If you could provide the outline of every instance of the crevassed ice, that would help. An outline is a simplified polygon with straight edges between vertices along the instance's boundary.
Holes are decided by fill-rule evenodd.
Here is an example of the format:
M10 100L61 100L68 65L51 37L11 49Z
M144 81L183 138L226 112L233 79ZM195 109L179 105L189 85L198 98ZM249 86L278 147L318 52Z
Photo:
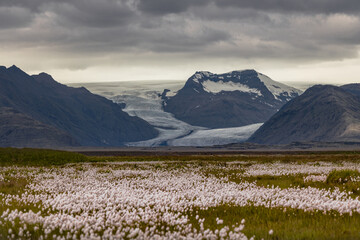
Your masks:
M259 128L260 128L263 123L256 123L258 124L253 124L245 126L239 127L228 128L218 129L207 129L201 130L203 129L196 130L191 134L182 138L175 139L168 142L169 145L174 146L210 146L228 144L236 142L240 142L245 141Z
M218 93L222 91L239 91L243 92L254 93L258 95L258 96L262 96L261 92L258 89L250 88L247 86L239 83L235 83L231 81L227 82L221 81L216 82L209 80L207 80L202 83L204 90L210 93Z

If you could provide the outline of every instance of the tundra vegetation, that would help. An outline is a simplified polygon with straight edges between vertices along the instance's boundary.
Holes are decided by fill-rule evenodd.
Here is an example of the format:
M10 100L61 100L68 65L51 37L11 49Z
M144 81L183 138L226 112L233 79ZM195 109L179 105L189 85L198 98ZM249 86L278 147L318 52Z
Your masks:
M75 153L48 150L18 149L0 149L0 239L180 239L360 239L360 154L340 152L316 154L216 156L149 156L127 157L90 157Z

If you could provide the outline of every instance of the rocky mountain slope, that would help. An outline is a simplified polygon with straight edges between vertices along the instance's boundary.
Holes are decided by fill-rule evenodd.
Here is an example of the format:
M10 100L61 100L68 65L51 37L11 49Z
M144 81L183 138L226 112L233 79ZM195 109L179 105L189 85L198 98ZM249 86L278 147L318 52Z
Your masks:
M293 142L319 141L322 142L360 142L360 95L356 95L356 88L347 86L338 87L327 85L317 85L308 89L305 93L289 102L282 108L250 137L249 142L264 144L287 144Z
M360 97L360 84L358 83L351 83L353 84L348 84L341 86L340 87L344 90Z
M5 147L40 147L44 148L73 146L79 146L79 143L72 137L67 133L56 128L52 126L44 124L30 117L11 108L1 107L0 110L0 146Z
M265 122L282 107L285 103L301 94L301 91L275 81L264 75L253 70L246 70L242 71L235 71L223 74L215 74L208 72L197 72L192 76L188 80L182 89L177 92L174 96L170 96L166 89L162 95L163 101L163 107L165 111L173 114L178 119L195 126L200 126L210 128L221 128L236 127Z
M0 107L6 107L14 110L33 120L33 124L24 125L19 128L34 127L39 123L43 126L50 126L70 136L76 142L85 146L119 146L127 142L139 141L149 139L157 136L158 132L147 122L137 117L131 117L127 113L123 112L121 106L103 97L91 93L84 88L74 88L68 87L57 82L49 75L44 73L38 75L30 76L15 66L8 68L0 66ZM27 138L26 131L23 136L18 138ZM16 137L12 141L16 145ZM42 146L40 143L35 146Z

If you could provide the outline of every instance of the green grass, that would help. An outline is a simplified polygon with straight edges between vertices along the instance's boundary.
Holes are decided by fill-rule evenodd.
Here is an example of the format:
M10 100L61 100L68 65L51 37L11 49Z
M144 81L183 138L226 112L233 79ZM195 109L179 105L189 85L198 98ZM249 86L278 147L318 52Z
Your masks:
M5 178L5 180L4 181L0 181L0 193L13 195L21 193L26 188L24 187L28 184L28 180L24 178ZM0 198L1 200L1 196Z
M229 175L219 172L212 174L217 177L222 177L227 176L230 181L234 182L239 183L243 181L254 182L259 186L266 187L270 187L274 186L283 189L291 187L298 187L302 188L307 187L312 187L321 189L325 189L334 190L338 188L340 191L344 191L352 193L352 196L355 197L360 196L360 181L345 181L347 182L337 181L315 182L309 181L304 183L304 177L307 176L303 174L289 175L274 176L270 175L250 176L240 176L236 175L239 171L233 170L233 175L229 174ZM329 176L332 178L332 175Z
M0 181L0 193L7 195L19 195L25 191L26 187L30 180L24 177L18 178L12 177L11 175L13 171L7 171L3 173L5 177L3 181ZM39 207L31 205L25 205L21 203L16 202L12 202L11 206L6 206L1 204L3 200L1 195L0 197L0 215L8 209L10 210L29 211L37 212L41 210ZM0 218L1 223L0 230L0 239L2 239L8 235L8 229L12 228L19 229L20 225L19 224L19 219L15 220L15 226L8 221L4 221ZM32 230L32 235L29 239L37 239L40 237L40 233L33 231L33 226L28 226L29 230Z
M234 181L238 182L242 181L255 182L259 186L269 187L273 186L283 188L281 189L292 187L305 187L309 186L314 182L311 182L305 183L303 177L305 175L299 174L295 175L289 175L275 176L269 175L253 176L237 178L236 180L234 177Z
M241 207L225 205L205 210L196 209L191 215L191 222L195 227L199 228L198 222L195 218L196 214L201 218L205 218L204 228L213 230L218 229L225 225L238 227L242 219L246 219L244 231L242 231L246 236L250 237L255 235L257 239L345 239L360 239L360 214L354 214L351 216L347 214L341 216L335 213L324 214L320 212L304 212L303 210L289 209L274 208L256 207L253 206ZM216 217L224 221L221 226L216 223ZM273 236L268 234L271 228L274 232Z
M190 161L195 162L199 165L210 164L222 164L226 167L226 162L233 161L242 161L262 163L270 163L274 162L289 163L301 163L322 161L331 162L340 162L345 161L360 162L360 154L356 152L317 153L287 154L270 154L248 155L212 155L176 156L92 156L86 156L82 154L71 152L53 150L39 149L0 148L0 166L11 166L15 165L24 166L43 166L62 165L71 163L94 162L136 162L165 161L174 162L172 161L186 162Z
M345 183L353 182L352 179L353 178L360 178L360 172L357 170L345 169L347 170L333 170L328 176L326 180L326 183L339 184L347 184Z
M205 218L204 225L204 229L219 230L225 225L230 226L230 230L233 230L232 226L238 227L242 219L246 219L245 226L242 231L246 236L250 237L255 235L257 239L300 239L360 239L360 214L354 214L350 217L348 214L342 215L331 213L325 214L318 212L305 212L301 210L291 209L271 208L249 206L247 207L240 207L224 205L204 210L196 209L188 213L190 217L190 222L196 229L200 230L200 226L195 217L197 214L201 218ZM17 221L14 228L8 221L0 227L0 235L6 236L8 228L18 229L20 226ZM32 230L35 225L31 225L27 227L31 233L30 239L36 239L44 232L41 228L37 231ZM223 219L223 224L218 225L215 218ZM142 223L139 227L143 230L148 226ZM164 231L161 227L167 228L165 224L157 229L160 232ZM28 210L38 211L32 207L27 207ZM270 228L274 231L273 235L269 235ZM60 233L56 229L51 235ZM170 230L174 230L174 227L169 226Z
M91 161L91 159L81 154L69 152L52 150L32 149L26 149L4 148L0 148L0 166L11 166L15 165L26 166L40 166L63 165L69 163L75 163L82 162Z
M347 180L350 176L355 177L360 175L359 171L349 170L334 170L328 175L326 182L311 182L313 181L304 182L304 174L289 175L275 176L267 175L244 177L229 177L229 181L239 182L243 181L254 182L259 186L268 187L274 186L279 187L283 189L291 187L313 187L321 189L328 189L333 190L337 188L341 191L352 192L353 197L360 196L360 181L355 181Z
M19 223L19 219L15 219L14 224L9 221L2 221L2 223L0 226L0 239L6 239L5 236L9 236L8 232L10 228L14 230L15 239L29 239L33 240L38 239L44 234L44 230L42 228L41 224L26 224L27 228L27 229L30 233L30 236L24 237L25 236L22 237L18 236L18 232L20 228L24 226L24 225ZM46 215L46 214L43 209L39 206L29 205L25 205L21 203L15 202L14 201L10 207L9 206L3 207L5 206L0 205L0 214L8 209L13 210L17 209L18 211L27 212L31 211L36 213L40 211L42 211L42 216ZM38 229L36 230L34 229L35 225ZM53 232L58 234L58 231ZM51 236L50 238L46 238L48 239L52 239Z
M88 158L96 162L120 162L124 161L129 162L134 162L139 161L139 162L162 161L184 161L186 162L190 160L199 164L211 164L209 163L224 164L226 167L226 162L237 161L253 162L262 163L272 163L276 162L285 163L295 163L300 164L310 162L317 162L321 161L338 163L343 161L356 162L360 162L360 153L352 152L327 153L323 153L311 154L306 152L301 154L263 154L259 153L259 155L194 155L190 156L186 155L172 156L92 156Z

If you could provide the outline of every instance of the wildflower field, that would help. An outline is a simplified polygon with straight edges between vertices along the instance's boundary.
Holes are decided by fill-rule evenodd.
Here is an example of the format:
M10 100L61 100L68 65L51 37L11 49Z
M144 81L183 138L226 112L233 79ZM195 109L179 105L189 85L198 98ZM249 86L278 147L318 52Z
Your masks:
M23 150L1 149L0 161L0 239L360 239L360 153L337 153L282 155L197 156L97 157L87 157L80 154L41 150Z

